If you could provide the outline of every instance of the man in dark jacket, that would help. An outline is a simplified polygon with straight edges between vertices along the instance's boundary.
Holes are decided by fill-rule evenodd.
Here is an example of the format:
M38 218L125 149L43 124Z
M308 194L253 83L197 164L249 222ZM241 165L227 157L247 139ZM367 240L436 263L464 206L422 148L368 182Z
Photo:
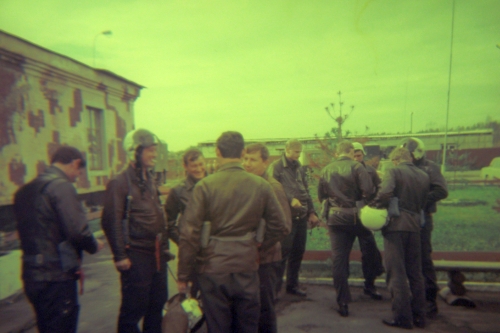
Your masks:
M401 142L400 146L406 148L410 151L414 164L429 175L430 182L430 190L428 194L424 210L425 219L425 223L420 233L421 243L422 272L424 277L427 306L427 316L432 319L437 315L438 309L436 300L439 289L435 270L431 256L432 250L431 236L433 228L433 219L432 215L437 212L437 202L447 197L448 193L446 181L441 172L439 166L435 163L425 158L425 148L424 144L420 139L411 137L406 139Z
M339 308L338 313L344 317L348 316L348 303L352 300L348 284L349 268L349 257L355 237L368 237L372 233L360 223L356 202L369 199L374 191L372 182L368 173L363 165L353 160L354 154L354 148L352 143L348 141L343 141L337 144L338 159L328 165L322 170L318 188L318 199L322 201L327 200L323 205L327 207L327 219L333 255L333 283L337 293L337 301Z
M261 309L259 323L259 333L277 333L277 327L276 314L274 308L278 279L278 275L281 271L281 245L278 241L273 247L266 251L260 251L259 277L260 281L260 293ZM271 185L286 216L286 228L289 233L291 230L291 214L290 209L286 195L281 184L266 172L269 162L269 152L266 146L259 143L247 145L243 159L243 166L247 172L260 176L267 180Z
M384 268L382 262L382 257L379 250L378 250L373 232L358 236L358 240L362 257L362 271L365 279L364 284L364 293L377 301L382 299L382 295L376 291L375 282L376 277L384 273ZM372 181L374 188L373 195L367 200L369 201L373 199L377 193L381 181L376 170L372 166L365 164L364 157L366 154L363 145L358 142L353 142L354 150L354 160L362 164L366 169ZM365 201L358 201L357 204L358 209L362 209L365 204Z
M425 206L429 189L429 176L413 164L409 151L405 148L397 148L389 155L396 167L388 170L384 176L382 184L378 194L373 203L378 208L388 208L390 201L393 197L398 198L399 208L399 214L389 215L387 224L382 230L385 254L384 258L387 274L387 285L392 297L393 319L383 321L386 325L410 329L414 325L421 328L425 327L425 306L424 285L421 267L420 234L421 228L421 212Z
M178 278L178 292L185 292L188 279L196 269L208 330L212 332L257 332L260 312L258 267L259 263L259 249L255 234L262 219L266 221L263 240L259 248L264 252L287 235L284 214L270 184L262 178L246 172L240 164L244 146L243 136L237 132L225 132L218 138L216 152L219 167L217 172L199 181L194 189L192 198L185 210L185 214L180 230Z
M36 312L39 333L68 332L76 332L79 309L76 281L80 276L80 267L83 250L92 254L103 248L103 242L94 238L89 228L83 208L77 197L77 192L72 184L84 170L86 163L80 151L73 147L63 146L56 151L51 160L51 166L42 174L18 190L15 196L14 208L23 256L23 277L25 291Z
M186 174L186 178L181 182L170 190L170 191L165 204L165 209L168 221L168 228L169 238L178 245L179 239L179 226L183 217L186 207L192 195L193 189L197 182L206 176L205 159L201 151L194 148L186 151L183 156L183 164ZM190 281L193 283L190 293L195 297L199 289L195 280Z
M181 218L190 199L191 198L193 189L197 182L206 176L205 164L205 160L201 151L197 149L188 149L183 156L183 164L186 174L186 178L180 183L171 189L165 204L165 210L167 214L169 229L169 234L172 240L178 245L178 219Z
M308 222L310 227L315 226L320 222L315 212L312 200L308 190L308 185L305 171L298 160L302 151L302 145L297 139L290 139L286 144L284 153L279 160L272 163L269 169L269 173L283 186L291 209L292 217L292 230L282 243L282 257L281 272L279 276L278 289L278 293L281 289L283 276L286 268L286 292L295 295L305 297L306 293L299 288L299 272L303 255L305 251L307 236Z
M120 272L122 299L118 321L118 333L139 332L138 323L143 317L143 332L161 332L162 310L167 298L166 279L166 262L167 258L163 250L166 246L167 238L167 224L152 171L156 162L158 138L148 130L138 129L128 133L124 140L124 148L130 161L127 168L108 183L106 192L102 217L102 227L105 233L113 253L116 269Z

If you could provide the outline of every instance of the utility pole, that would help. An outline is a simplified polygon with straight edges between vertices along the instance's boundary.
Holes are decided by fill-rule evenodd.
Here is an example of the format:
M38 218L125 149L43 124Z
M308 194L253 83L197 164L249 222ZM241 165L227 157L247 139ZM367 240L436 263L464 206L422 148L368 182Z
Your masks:
M413 112L411 112L411 116L410 127L410 134L412 134L413 122Z
M443 150L441 170L441 173L444 174L446 170L446 161L447 147L448 125L449 118L450 96L451 89L452 67L452 55L453 51L454 31L455 7L455 0L453 0L452 7L451 33L450 52L449 68L448 87L447 105L446 112L445 134L444 139Z
M342 132L342 126L345 121L346 121L353 111L354 109L354 105L351 105L351 110L348 115L347 113L344 117L342 114L342 107L344 103L341 98L341 91L338 92L339 98L339 117L335 117L331 114L335 112L334 111L335 104L334 103L330 103L331 109L327 106L325 109L327 113L337 124L338 129L336 135L337 141L341 141L343 137Z

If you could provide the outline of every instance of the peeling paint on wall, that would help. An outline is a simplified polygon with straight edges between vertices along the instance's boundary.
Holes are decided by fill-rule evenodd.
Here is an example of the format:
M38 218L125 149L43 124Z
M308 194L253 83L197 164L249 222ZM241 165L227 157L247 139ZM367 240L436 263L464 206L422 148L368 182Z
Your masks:
M123 89L123 94L121 100L125 103L127 112L130 112L130 101L135 101L138 96L138 91L139 90L135 89L134 94L129 93L128 90L127 86L124 86Z
M56 99L52 99L52 98L48 100L49 102L49 111L51 115L55 115L57 110L60 112L62 112L62 108L61 107L58 103L58 100Z
M14 158L10 161L9 166L9 180L18 186L20 186L24 184L24 178L26 174L26 165L22 163L22 160L18 161L18 160Z
M115 168L116 172L118 172L122 170L126 163L126 153L124 149L123 148L123 143L122 141L125 136L127 131L126 128L126 121L122 118L116 113L115 112L116 135L117 140L115 141L118 154L117 155L118 161Z
M82 93L80 89L75 89L73 93L73 104L74 106L69 108L70 127L76 127L77 123L81 121L81 119L80 115L83 110Z
M46 159L50 162L52 157L56 151L61 145L58 141L57 143L50 142L48 143L47 144L47 151L48 159Z
M55 82L61 84L63 87L67 82L59 76L56 77L52 71L46 71L42 74L42 78L39 80L40 86L40 90L42 91L44 98L48 101L49 111L51 115L55 115L57 110L62 113L62 109L58 102L59 92L55 89L49 87Z
M60 144L60 132L58 131L52 131L52 140L55 144L56 143Z
M36 165L37 175L37 176L41 174L46 170L47 166L47 164L43 161L39 160Z
M36 133L39 133L41 127L45 127L44 116L43 110L38 110L38 114L35 115L32 110L29 112L28 117L28 123L30 127L34 128Z
M100 191L107 182L126 166L126 155L122 146L122 141L128 130L134 128L133 119L133 105L139 94L141 87L110 73L103 71L94 71L73 60L48 51L0 30L0 38L6 41L0 48L0 185L0 207L12 204L12 198L19 186L44 172L50 164L50 159L58 148L66 144L73 146L86 153L86 158L91 158L88 148L89 140L87 133L89 128L102 129L102 144L99 151L99 158L104 159L103 169L98 172L86 170L75 185L80 194L86 194ZM94 124L92 115L87 115L87 106L102 110L102 119Z
M108 165L113 165L114 158L115 152L114 148L114 144L113 144L115 140L112 141L112 142L108 144Z
M107 90L107 86L101 82L96 88L104 93L104 103L106 110L112 111L115 115L116 133L116 140L113 145L116 145L116 149L118 153L117 157L118 159L115 169L117 172L121 171L124 167L126 163L126 155L123 149L122 145L122 141L125 136L127 131L126 126L126 122L119 114L117 108L109 103L109 94ZM126 101L127 111L129 111L129 105L128 101L137 99L137 93L135 96L128 93L126 86L125 88L121 100ZM113 165L112 160L113 157L111 153L115 148L109 148L108 150L110 153L110 165Z
M76 183L78 187L88 189L91 187L91 184L88 177L87 169L85 168L81 175L77 178L77 183ZM87 157L85 152L82 152L83 155L85 160L87 160Z

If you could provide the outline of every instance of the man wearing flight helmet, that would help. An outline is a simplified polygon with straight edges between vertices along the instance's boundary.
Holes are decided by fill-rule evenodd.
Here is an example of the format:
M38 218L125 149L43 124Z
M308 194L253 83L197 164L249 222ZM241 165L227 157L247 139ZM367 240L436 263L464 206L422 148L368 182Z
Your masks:
M166 256L161 250L167 241L166 232L166 220L152 172L156 162L158 139L153 133L144 129L136 129L127 134L123 143L129 162L128 167L108 183L105 196L102 217L102 227L105 233L113 253L116 269L120 272L122 299L118 321L118 332L139 332L138 323L143 318L143 332L161 332L162 309L167 297L166 280Z
M430 189L424 209L425 223L420 233L421 238L422 264L422 271L424 278L427 304L428 302L427 316L433 318L438 312L436 299L439 289L437 282L436 273L431 256L432 250L431 239L431 235L433 228L433 220L432 216L437 210L436 204L440 200L445 199L448 195L447 184L437 164L425 158L425 147L423 142L419 138L411 137L403 140L399 146L406 148L410 151L415 165L427 173L430 179Z

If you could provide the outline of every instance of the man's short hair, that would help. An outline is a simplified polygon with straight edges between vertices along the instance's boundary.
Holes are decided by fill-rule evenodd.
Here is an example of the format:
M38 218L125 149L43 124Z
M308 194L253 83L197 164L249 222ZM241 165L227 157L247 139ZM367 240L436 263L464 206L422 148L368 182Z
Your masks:
M51 164L58 163L65 164L69 164L74 160L80 159L80 168L82 168L86 166L86 162L83 155L77 148L69 146L62 146L56 150L51 159Z
M290 149L296 147L302 148L302 143L296 139L290 139L286 142L285 147L286 149Z
M392 161L405 162L410 162L412 161L412 157L410 152L407 148L401 147L397 147L399 148L395 148L390 154L389 157Z
M353 143L348 140L344 140L337 144L336 151L338 155L349 154L351 150L355 150L354 149Z
M269 151L267 147L263 144L259 143L249 144L245 149L245 152L250 154L253 153L260 151L260 155L261 155L263 161L267 161L267 160L269 157Z
M219 150L223 158L241 158L242 153L244 148L244 140L242 134L238 132L234 131L228 131L221 134L216 143Z
M186 167L190 161L191 162L192 162L198 159L201 155L202 158L203 156L202 152L198 149L194 148L190 149L189 149L184 153L183 158L183 162Z

